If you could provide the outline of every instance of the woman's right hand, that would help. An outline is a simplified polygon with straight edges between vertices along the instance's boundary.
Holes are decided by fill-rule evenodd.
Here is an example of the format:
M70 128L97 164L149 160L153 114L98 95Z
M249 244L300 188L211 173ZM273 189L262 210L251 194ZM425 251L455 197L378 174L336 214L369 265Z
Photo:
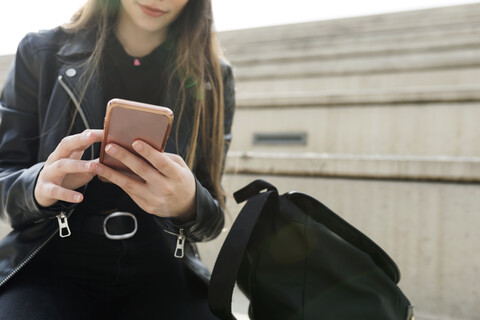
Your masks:
M34 192L35 199L40 206L47 207L60 200L73 203L79 203L84 199L81 193L74 190L88 183L95 175L95 168L97 160L89 161L81 160L83 153L89 146L95 142L100 142L103 137L103 130L85 130L84 132L66 137L62 140L48 158L38 177Z

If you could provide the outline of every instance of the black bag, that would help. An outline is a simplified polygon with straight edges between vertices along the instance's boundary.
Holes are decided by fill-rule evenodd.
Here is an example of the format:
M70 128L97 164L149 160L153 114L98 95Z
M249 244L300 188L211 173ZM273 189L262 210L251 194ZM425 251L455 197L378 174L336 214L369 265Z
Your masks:
M292 192L279 196L276 187L262 180L257 180L233 194L238 203L248 200L235 221L221 249L213 270L209 287L209 304L212 312L222 319L235 319L231 312L232 295L235 281L250 300L249 313L250 319L327 320L364 320L413 319L413 307L397 285L400 278L398 267L386 253L371 240L318 201L302 193Z

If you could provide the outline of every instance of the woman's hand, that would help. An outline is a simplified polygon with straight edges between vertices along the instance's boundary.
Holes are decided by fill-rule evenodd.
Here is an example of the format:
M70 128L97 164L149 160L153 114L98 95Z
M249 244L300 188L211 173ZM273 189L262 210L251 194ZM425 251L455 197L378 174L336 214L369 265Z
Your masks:
M162 217L170 217L182 221L189 221L195 217L196 211L195 194L196 190L195 179L193 174L180 156L173 154L160 152L143 141L138 140L133 143L133 147L145 160L135 155L118 145L113 143L106 146L105 152L123 163L144 180L144 182L128 176L99 163L96 164L96 173L122 188L144 211Z
M89 182L95 175L95 162L80 160L84 152L92 143L101 141L103 137L103 130L86 130L82 133L65 137L50 155L40 173L34 191L34 195L38 204L43 207L47 207L53 204L59 200L75 203L80 203L83 199L83 195L75 190Z

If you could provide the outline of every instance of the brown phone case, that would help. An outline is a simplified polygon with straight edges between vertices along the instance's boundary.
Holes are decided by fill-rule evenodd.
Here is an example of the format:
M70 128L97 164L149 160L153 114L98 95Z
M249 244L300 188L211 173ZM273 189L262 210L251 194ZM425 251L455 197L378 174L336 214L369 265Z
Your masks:
M116 98L108 101L104 126L104 136L102 142L99 161L104 164L114 169L139 179L131 170L122 163L106 154L104 150L108 143L116 143L131 152L139 156L137 152L133 150L132 143L136 140L140 140L144 141L159 151L164 151L173 122L173 113L170 108Z

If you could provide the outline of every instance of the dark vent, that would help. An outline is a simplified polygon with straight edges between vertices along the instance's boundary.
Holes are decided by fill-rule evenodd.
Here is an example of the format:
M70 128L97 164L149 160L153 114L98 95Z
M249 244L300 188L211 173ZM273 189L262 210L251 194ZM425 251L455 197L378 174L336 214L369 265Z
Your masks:
M258 145L306 145L306 139L307 133L255 133L253 137L253 144Z

